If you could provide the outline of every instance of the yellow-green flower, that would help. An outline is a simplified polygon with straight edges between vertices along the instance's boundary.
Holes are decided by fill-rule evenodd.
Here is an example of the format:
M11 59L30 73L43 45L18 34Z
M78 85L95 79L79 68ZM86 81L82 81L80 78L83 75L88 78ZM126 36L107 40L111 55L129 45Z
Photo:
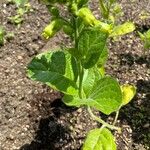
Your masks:
M48 39L52 37L62 28L63 24L63 20L59 19L56 19L52 21L49 25L44 28L46 29L44 29L42 34L44 38Z

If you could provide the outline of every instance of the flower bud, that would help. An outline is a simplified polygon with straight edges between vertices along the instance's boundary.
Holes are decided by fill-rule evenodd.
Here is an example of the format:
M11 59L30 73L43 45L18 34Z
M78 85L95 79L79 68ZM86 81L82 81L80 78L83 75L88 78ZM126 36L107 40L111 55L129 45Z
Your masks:
M100 27L100 30L106 32L107 33L111 33L112 29L112 26L106 23L100 21L95 18L95 17L90 10L91 9L89 9L85 7L83 8L81 8L78 12L78 16L84 20L82 21L86 22L84 23L91 26Z
M42 34L44 38L48 39L52 37L53 35L54 37L54 33L55 34L62 28L63 24L63 20L59 19L57 19L53 20L48 26L46 26Z
M91 25L91 26L95 25L95 23L97 20L90 10L91 9L89 9L85 7L84 7L79 10L77 15L84 20L84 21L87 25Z

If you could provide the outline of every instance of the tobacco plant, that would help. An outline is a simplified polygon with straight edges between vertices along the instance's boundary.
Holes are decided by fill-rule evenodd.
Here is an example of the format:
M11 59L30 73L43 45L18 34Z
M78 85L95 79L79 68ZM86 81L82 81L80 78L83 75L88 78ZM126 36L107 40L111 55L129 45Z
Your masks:
M56 90L61 91L64 95L62 99L65 104L69 106L82 107L86 107L92 119L102 124L102 127L91 130L88 134L82 148L84 150L116 150L116 146L114 138L110 130L116 130L121 131L120 127L115 126L118 116L120 108L128 103L135 95L135 87L130 85L120 85L116 79L107 74L105 74L104 67L108 57L108 53L107 42L109 38L128 33L134 30L134 26L130 21L117 26L115 20L111 19L113 14L111 10L116 4L116 0L109 0L107 3L103 0L99 0L100 8L102 16L101 20L96 19L88 5L89 0L42 0L47 6L52 16L52 19L49 25L45 27L42 35L47 39L53 37L57 32L61 30L70 37L72 43L72 47L63 47L55 50L42 53L33 58L33 60L29 63L27 72L29 77L33 80L40 81ZM112 125L106 122L94 114L94 109L108 115L116 111L116 116ZM66 17L62 17L59 6L63 7L67 15Z

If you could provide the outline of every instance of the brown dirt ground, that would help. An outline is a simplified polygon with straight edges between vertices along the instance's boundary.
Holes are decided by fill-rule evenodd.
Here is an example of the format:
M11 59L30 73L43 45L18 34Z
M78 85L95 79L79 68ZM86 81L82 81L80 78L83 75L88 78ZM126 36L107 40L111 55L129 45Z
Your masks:
M11 41L5 41L4 46L0 47L0 150L76 150L80 149L87 132L93 128L100 125L90 119L85 108L71 108L64 105L61 101L61 94L40 83L32 81L26 77L26 67L34 55L52 47L57 47L64 38L63 34L59 34L49 42L45 41L41 38L41 33L43 28L50 21L50 16L46 8L35 0L31 0L33 11L24 15L24 20L19 29L16 25L11 24L8 18L16 13L16 9L15 5L7 3L0 5L0 15L1 23L5 28L7 33L14 32L15 36ZM124 36L116 41L110 41L110 55L109 60L106 66L108 73L119 79L120 83L130 83L136 85L137 89L137 93L133 101L121 110L118 122L118 125L122 127L122 134L114 133L116 137L118 146L118 150L148 150L150 146L150 97L150 55L147 53L144 57L142 43L141 43L136 31L134 33ZM138 16L142 10L150 10L150 5L148 0L120 0L122 4L125 15L120 21L131 20L135 22L137 26L137 30L147 30L150 26L150 19L144 20L140 20ZM94 11L98 4L95 1L91 6L96 16L97 11ZM65 42L69 41L65 36ZM111 117L109 117L108 121L111 121Z

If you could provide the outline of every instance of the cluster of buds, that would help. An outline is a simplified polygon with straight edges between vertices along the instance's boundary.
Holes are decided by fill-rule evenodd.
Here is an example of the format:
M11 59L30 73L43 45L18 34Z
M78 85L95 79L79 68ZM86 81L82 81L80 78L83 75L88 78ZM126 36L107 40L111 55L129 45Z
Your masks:
M111 25L98 20L96 18L88 7L86 7L86 5L88 2L88 0L78 0L75 2L76 1L65 0L61 0L59 3L67 3L68 5L68 10L72 12L71 13L77 17L81 18L83 21L85 25L90 26L96 27L100 29L100 30L109 34L112 30L112 26ZM55 18L50 24L46 27L45 28L42 35L47 39L52 37L57 32L62 28L66 34L70 34L70 36L72 31L73 33L73 29L68 25L66 25L65 21L59 17L59 11L54 5L52 8L50 4L48 7L51 13ZM57 3L58 3L58 1L59 0L52 0L51 3ZM41 1L45 2L43 1L48 2L50 3L50 0L43 0Z

